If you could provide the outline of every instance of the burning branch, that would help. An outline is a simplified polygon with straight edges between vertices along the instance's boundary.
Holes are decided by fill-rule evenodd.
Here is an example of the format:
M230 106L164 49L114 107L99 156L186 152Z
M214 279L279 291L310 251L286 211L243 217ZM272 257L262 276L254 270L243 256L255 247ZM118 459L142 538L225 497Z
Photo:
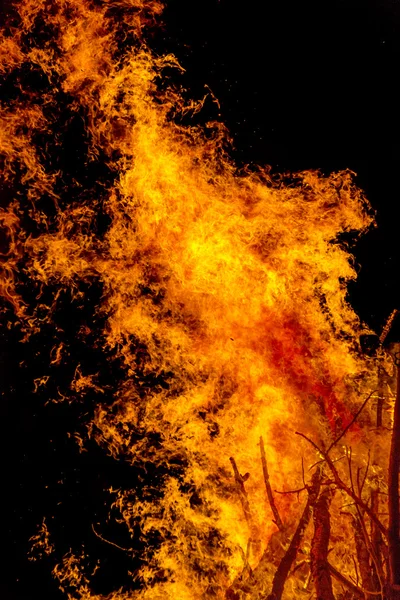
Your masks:
M285 584L293 563L297 555L298 550L311 517L312 510L317 500L319 494L321 482L320 472L316 471L313 476L311 484L308 488L308 500L295 532L293 536L288 549L282 559L276 571L273 579L272 590L266 600L281 600Z
M280 531L284 532L284 526L275 503L269 478L269 474L267 464L264 444L262 436L260 438L260 449L262 466L263 470L264 480L268 499L272 512L274 516L274 522L277 526Z
M230 456L230 460L233 470L236 484L239 494L244 513L250 532L250 538L248 541L246 553L245 568L248 568L247 561L248 561L252 550L254 555L257 555L261 547L261 543L257 534L257 528L253 520L247 493L244 484L247 480L249 476L249 472L242 476L238 469L234 458Z
M390 315L385 325L379 338L379 341L381 345L383 344L389 333L395 319L399 313L399 309L394 309Z
M246 473L243 477L240 473L238 469L234 458L230 456L230 460L234 473L235 480L239 494L243 509L246 520L251 530L252 528L252 519L248 497L244 484L247 480L250 474Z
M364 591L348 579L341 573L332 565L328 561L327 564L330 572L335 579L350 590L352 594L364 600L365 596Z

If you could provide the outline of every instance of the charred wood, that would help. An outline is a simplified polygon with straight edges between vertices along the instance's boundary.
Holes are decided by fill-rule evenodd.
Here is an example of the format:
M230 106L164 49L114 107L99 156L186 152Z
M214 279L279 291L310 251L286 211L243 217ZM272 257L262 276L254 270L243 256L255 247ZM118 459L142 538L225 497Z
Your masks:
M328 488L321 493L316 503L313 516L314 524L314 533L311 548L311 571L316 593L316 600L335 600L332 587L332 581L331 574L328 563L328 556L330 533L330 516L329 507L332 496L332 491Z

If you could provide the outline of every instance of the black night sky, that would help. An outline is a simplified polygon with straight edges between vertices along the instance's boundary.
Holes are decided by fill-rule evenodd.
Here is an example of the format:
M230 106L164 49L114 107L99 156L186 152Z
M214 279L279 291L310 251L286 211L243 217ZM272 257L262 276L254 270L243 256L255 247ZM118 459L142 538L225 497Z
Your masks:
M349 287L349 298L364 323L379 333L391 311L400 307L400 295L397 282L400 265L399 177L400 143L400 2L389 0L248 1L239 3L231 0L167 0L161 28L148 35L149 46L157 53L174 52L186 71L178 80L191 96L202 98L208 86L221 105L208 100L198 122L220 118L233 136L232 154L238 165L270 165L273 173L317 169L327 173L347 168L357 173L356 180L375 209L377 226L353 246L360 278ZM2 514L4 563L0 580L0 596L6 600L60 600L65 597L53 582L48 561L28 562L29 538L36 533L44 515L56 532L56 542L65 550L84 541L88 554L92 553L106 565L95 590L105 594L129 583L127 571L136 569L133 559L119 550L103 544L92 534L91 523L97 522L102 533L127 548L132 543L122 528L108 526L103 499L106 488L133 485L135 476L126 464L117 464L94 446L81 455L66 432L76 430L81 407L45 405L46 395L33 395L30 381L48 359L45 339L36 347L19 345L19 339L3 327L1 331L2 421L3 465L2 496L7 505ZM118 377L116 366L103 377ZM7 83L2 102L6 102L10 87ZM56 484L59 480L65 480L61 493ZM22 372L19 365L23 361L29 366ZM78 318L70 308L71 323ZM7 14L9 3L3 5L2 13Z

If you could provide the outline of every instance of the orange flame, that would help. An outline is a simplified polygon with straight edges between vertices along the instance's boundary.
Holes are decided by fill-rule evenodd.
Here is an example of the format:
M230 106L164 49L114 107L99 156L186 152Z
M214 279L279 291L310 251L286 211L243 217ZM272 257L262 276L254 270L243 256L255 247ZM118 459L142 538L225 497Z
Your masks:
M1 110L0 147L7 182L23 186L0 214L5 240L1 294L12 305L27 338L46 324L51 326L58 296L49 304L44 295L50 285L80 298L80 282L101 281L103 293L97 313L107 319L96 343L123 358L125 372L112 405L99 402L87 433L115 457L122 455L135 466L142 458L171 468L157 500L132 499L132 493L115 492L114 503L130 531L138 520L145 534L157 529L161 538L160 547L136 576L142 580L140 599L175 598L191 600L219 594L240 571L249 534L258 544L250 561L258 559L274 529L265 496L258 439L263 435L272 481L279 488L299 488L300 455L311 465L315 456L292 435L296 429L329 441L349 422L358 399L354 381L366 366L354 350L361 324L346 300L346 283L355 276L351 255L336 241L342 232L365 229L372 223L366 203L348 171L325 177L316 172L299 173L290 184L269 178L267 169L238 175L224 149L227 138L223 126L213 122L205 129L179 126L179 115L200 109L196 102L188 106L172 85L164 92L157 85L165 67L181 68L174 56L154 56L143 40L143 30L162 12L160 3L149 0L117 0L110 2L59 0L51 3L23 0L16 5L19 26L3 30L0 47L2 71L7 74L25 66L39 69L49 83L43 95L28 93L22 102L12 101ZM43 139L52 134L60 95L66 98L71 111L84 116L88 148L85 169L101 157L114 182L92 191L78 181L65 181L61 166L52 167ZM97 598L72 553L54 570L63 588L69 583L80 598ZM244 517L228 460L233 455L240 471L251 473L246 485L251 504L251 521ZM83 373L78 364L70 388L78 397L89 387L99 391L95 373ZM104 235L96 235L95 220L100 208L108 214L109 224ZM23 276L39 291L33 301L24 299ZM51 364L64 360L65 346L53 348ZM279 506L289 519L292 510L284 497ZM44 196L54 207L47 212L40 207ZM66 185L71 199L68 204L60 199ZM140 430L140 441L132 443L132 432ZM44 23L48 35L34 35ZM179 478L172 473L174 464L181 465ZM87 327L82 337L95 334ZM114 598L129 597L116 591ZM197 502L189 501L195 489Z

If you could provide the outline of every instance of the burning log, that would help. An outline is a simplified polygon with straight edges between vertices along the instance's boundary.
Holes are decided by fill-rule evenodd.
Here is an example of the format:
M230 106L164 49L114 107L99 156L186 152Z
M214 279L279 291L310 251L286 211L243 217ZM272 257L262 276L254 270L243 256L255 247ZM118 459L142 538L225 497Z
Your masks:
M331 529L329 507L332 497L332 489L326 488L320 495L315 505L313 520L314 520L314 534L311 547L311 572L315 587L317 600L335 600L333 593L331 575L328 563L328 554L330 534Z

